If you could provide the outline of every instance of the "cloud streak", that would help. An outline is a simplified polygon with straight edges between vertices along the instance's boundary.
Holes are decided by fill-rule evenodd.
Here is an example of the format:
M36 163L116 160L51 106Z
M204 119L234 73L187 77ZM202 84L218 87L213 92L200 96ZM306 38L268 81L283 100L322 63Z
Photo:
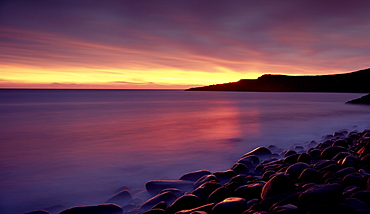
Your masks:
M7 0L0 3L0 47L0 66L26 67L30 66L42 69L67 70L85 68L119 73L123 75L129 70L133 79L135 70L139 73L146 71L148 76L155 75L163 78L177 76L181 73L186 77L197 72L212 74L224 73L226 82L229 71L239 74L239 78L249 78L252 74L261 73L312 74L343 72L369 67L368 60L370 56L370 16L368 12L370 2L361 0L328 2L315 0L291 1L284 0L270 1L223 1L217 0L141 1L103 1L93 0L35 1ZM164 73L160 74L156 71L163 69ZM0 78L6 79L2 72Z

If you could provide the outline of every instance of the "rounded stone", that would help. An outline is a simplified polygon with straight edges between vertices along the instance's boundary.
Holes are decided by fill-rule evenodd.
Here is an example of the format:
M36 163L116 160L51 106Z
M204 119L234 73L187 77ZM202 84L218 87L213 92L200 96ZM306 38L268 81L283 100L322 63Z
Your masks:
M171 192L169 190L168 192L164 192L159 194L155 196L154 196L143 203L141 205L138 209L144 211L150 209L154 206L163 201L169 204L176 200L177 197Z
M154 180L147 182L145 186L146 186L147 192L152 195L155 195L162 191L163 189L170 188L176 188L184 192L189 192L193 190L193 186L194 182L190 181L182 180Z
M370 165L370 154L366 154L366 155L362 157L360 161L361 161L361 166L365 166Z
M361 201L365 204L370 205L370 191L363 190L361 191L356 192L351 195L351 198L355 198Z
M312 159L311 155L310 155L306 153L301 153L303 154L299 154L299 156L297 160L297 162L301 162L309 164L311 163Z
M113 203L122 206L126 205L131 199L132 201L132 197L129 191L125 190L122 191L116 194L107 200L106 203Z
M255 168L260 162L260 159L255 155L246 155L248 156L244 156L237 161L237 163L241 163L246 165L247 166L251 168Z
M195 195L191 194L187 194L180 197L176 200L168 207L167 212L167 213L171 214L172 213L176 213L177 211L190 209L195 208L201 205L201 199Z
M339 162L343 167L353 167L358 168L358 167L360 164L360 158L356 156L352 155L348 155L350 156L346 156L343 160Z
M323 184L319 185L316 185L312 186L305 191L300 194L298 198L298 202L299 206L305 209L311 208L318 205L324 205L337 203L340 199L342 193L341 189L341 185L335 184Z
M339 146L330 146L326 148L321 152L320 158L321 156L321 159L325 159L330 160L334 158L338 153L342 152L346 152L347 150L346 148Z
M219 202L227 198L232 196L232 192L229 188L225 187L220 187L218 188L210 194L207 200L208 203Z
M237 174L247 175L249 174L249 170L248 166L244 165L246 164L239 163L237 163L232 166L232 170Z
M334 173L334 176L341 179L347 175L353 173L357 172L356 171L356 169L352 167L348 167L341 169Z
M316 169L312 168L307 168L303 170L298 178L299 181L302 182L316 182L320 180L321 176L321 175Z
M219 182L216 176L212 174L208 175L205 175L200 178L194 183L193 188L194 189L198 188L200 186L204 183L212 181L215 182Z
M221 187L221 184L211 181L203 184L193 191L192 190L192 194L193 194L199 197L200 199L205 200L208 198L211 193L220 187Z
M44 210L36 210L38 211L33 211L25 213L23 214L50 214L48 211Z
M213 175L215 175L218 181L222 184L224 184L228 182L232 177L236 176L236 173L232 170L225 170L227 171L222 171L213 173Z
M291 178L295 180L299 177L303 170L306 170L304 169L311 167L307 164L302 162L297 162L299 163L296 163L288 167L285 172L285 175L287 175Z
M263 186L261 194L261 198L264 199L273 196L289 192L293 191L295 189L295 185L291 179L287 176L283 174L278 174L273 177Z
M100 205L88 206L83 206L73 207L63 211L58 214L122 214L123 212L122 208L117 205L113 204L104 204Z
M190 172L185 174L181 176L179 180L181 180L194 181L194 182L198 180L200 178L206 175L210 175L211 173L210 171L206 170L197 170L199 171Z
M252 183L254 184L250 184L244 185L240 187L235 190L235 196L240 197L246 199L246 201L248 201L255 198L259 198L261 194L264 183Z
M211 214L223 214L228 213L237 214L241 214L245 211L246 207L246 200L242 198L236 197L229 197L231 198L227 198L214 206L211 212Z
M243 155L243 157L251 155L254 155L260 158L261 159L267 159L271 157L272 153L268 148L264 147L258 147L253 150Z
M152 209L144 212L141 214L166 214L166 211L165 210L156 208L157 209Z
M293 150L289 150L284 153L284 157L287 157L291 155L297 154L297 152Z

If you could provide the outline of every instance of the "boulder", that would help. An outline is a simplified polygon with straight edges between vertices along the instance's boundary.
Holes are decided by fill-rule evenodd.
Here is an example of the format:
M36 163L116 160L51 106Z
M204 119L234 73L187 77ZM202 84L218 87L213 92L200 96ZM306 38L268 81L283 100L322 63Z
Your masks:
M320 180L321 176L321 175L316 169L312 168L307 168L303 170L298 178L298 181L303 182L316 182Z
M271 157L272 153L268 148L264 147L258 147L253 150L243 155L243 157L253 155L257 156L260 159L267 159Z
M244 156L237 161L237 163L241 163L252 169L256 167L260 162L260 159L255 155L246 155L248 156Z
M361 201L365 204L369 206L370 206L370 191L363 190L361 191L356 192L351 195L351 198L355 198Z
M211 181L212 182L207 182L203 184L193 191L192 194L196 195L197 196L203 200L205 200L209 197L211 193L220 187L221 187L221 184Z
M340 199L342 193L341 189L342 189L341 185L337 184L322 184L320 185L314 185L309 188L305 191L300 194L298 198L298 202L299 206L305 209L311 208L318 205L328 205L337 203Z
M255 198L260 198L260 197L264 183L253 183L251 184L243 185L235 190L235 196L243 198L247 201L248 201Z
M237 174L247 175L249 174L249 170L248 166L244 165L246 164L241 163L237 163L232 166L232 170Z
M237 197L229 197L231 198L226 198L226 199L216 204L213 208L211 212L211 214L224 214L228 213L237 214L241 214L245 211L247 202L246 201L245 199Z
M223 186L218 188L211 193L207 199L207 202L210 203L216 202L216 203L220 202L225 199L232 196L232 191L228 188Z
M44 210L36 210L38 211L33 211L25 213L23 214L50 214L48 211Z
M188 173L187 173L181 176L179 180L180 180L195 181L193 182L197 181L197 180L205 175L210 175L211 173L210 171L206 170L199 170L197 171L192 172Z
M63 211L58 214L122 214L123 212L122 208L120 206L113 204L100 204L102 205L87 206L83 206L73 207Z
M107 200L106 203L113 203L122 206L126 205L131 199L132 201L132 197L129 191L125 190L122 191L116 194Z
M169 206L166 213L173 214L181 210L186 210L198 207L202 205L201 199L195 195L191 194L187 194L180 197Z
M194 183L193 188L194 189L198 188L200 186L204 183L212 181L215 182L219 183L217 182L219 182L216 176L212 174L208 175L205 175L200 178Z
M320 158L323 159L325 159L330 160L334 158L338 153L343 152L347 152L347 149L343 147L339 146L330 146L326 148L321 152Z
M166 211L162 209L154 208L156 209L152 209L144 212L141 214L166 214Z
M310 167L307 163L299 162L294 164L293 164L286 169L285 174L294 180L298 179L298 178L303 171L304 170Z
M217 179L221 184L225 184L226 183L232 178L237 175L233 170L225 170L227 171L222 171L213 173L213 175L215 175Z
M139 208L139 210L144 211L150 209L154 206L163 201L167 203L165 204L170 204L174 201L175 201L177 197L171 192L169 190L168 192L164 192L159 194L155 196L154 196L143 203L141 205Z
M192 209L184 210L182 210L175 213L177 214L206 214L210 213L212 209L215 204L216 203L208 203L210 204L203 205Z
M293 191L295 189L295 185L293 181L287 176L283 174L278 174L273 177L263 186L261 194L261 198L264 199L273 196L289 192Z
M194 182L190 181L182 180L153 180L148 182L147 182L145 186L146 186L147 192L152 195L152 196L157 194L163 190L163 189L170 188L176 188L184 192L190 192L193 190L193 186Z

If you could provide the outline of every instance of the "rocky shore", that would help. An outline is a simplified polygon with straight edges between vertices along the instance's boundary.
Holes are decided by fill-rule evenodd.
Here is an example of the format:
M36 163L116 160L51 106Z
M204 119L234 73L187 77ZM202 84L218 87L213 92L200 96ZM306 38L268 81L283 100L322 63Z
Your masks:
M266 147L259 147L245 154L228 170L220 172L212 172L205 170L196 171L185 174L177 180L154 180L146 183L146 191L136 191L123 188L116 194L107 200L105 204L75 207L62 210L59 214L135 214L139 213L148 214L263 214L271 213L288 214L296 214L307 213L312 214L335 213L350 213L363 214L370 213L370 129L362 132L352 131L340 131L333 134L324 136L319 142L312 141L304 146L298 145L286 150L280 149L273 145ZM55 213L49 210L38 210L26 214L44 214Z

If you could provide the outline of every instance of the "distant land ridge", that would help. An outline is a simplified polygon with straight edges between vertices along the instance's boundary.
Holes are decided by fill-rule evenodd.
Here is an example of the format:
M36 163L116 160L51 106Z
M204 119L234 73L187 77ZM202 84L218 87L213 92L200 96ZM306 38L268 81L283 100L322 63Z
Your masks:
M294 76L282 75L266 74L256 79L242 79L237 82L233 82L186 89L186 91L243 91L266 92L349 92L366 93L370 92L370 68L366 69L344 74L323 75L311 76Z

